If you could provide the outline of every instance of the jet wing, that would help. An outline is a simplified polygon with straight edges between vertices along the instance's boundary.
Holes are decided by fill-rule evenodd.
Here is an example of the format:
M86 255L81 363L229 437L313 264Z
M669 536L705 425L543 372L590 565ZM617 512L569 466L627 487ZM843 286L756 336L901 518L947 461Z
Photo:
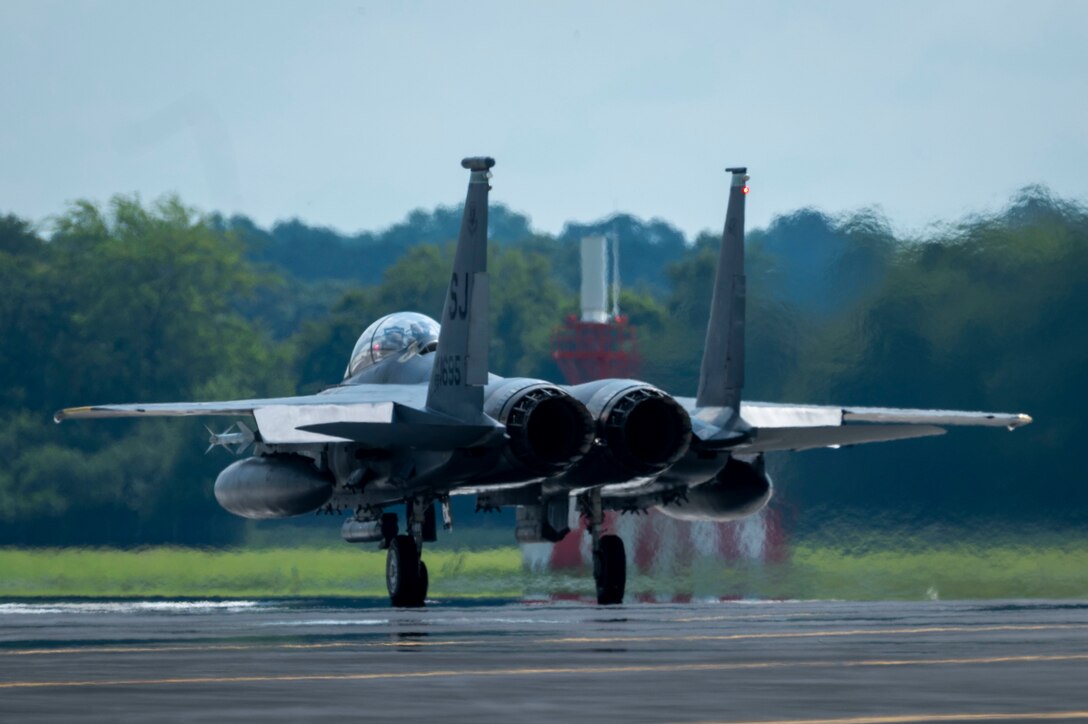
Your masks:
M74 419L137 417L216 416L252 416L255 420L263 442L267 444L304 444L351 441L380 447L403 446L443 449L468 446L489 435L501 433L501 425L469 424L441 414L423 410L426 388L422 385L358 385L335 388L317 395L227 401L114 404L67 408L54 414L55 422Z
M65 420L134 417L216 416L251 416L258 407L288 405L327 404L328 400L314 396L294 397L224 401L114 404L97 405L67 408L57 411L54 415L54 421L59 423Z
M54 420L58 423L70 419L119 418L125 417L252 416L256 421L261 441L270 444L305 444L344 441L342 437L300 428L324 425L349 423L386 424L392 422L393 402L358 402L338 404L327 396L315 395L311 396L208 402L145 403L99 405L63 409L54 414Z
M776 451L795 451L826 447L836 447L944 434L946 426L971 426L1004 427L1011 430L1030 423L1030 416L1022 414L944 410L798 405L752 402L741 404L741 418L750 429L747 435L739 438L733 432L721 438L721 446L737 452L751 454ZM696 433L705 442L712 444L719 429L715 425L720 417L716 408L695 408L694 400L682 399L682 403L691 412Z
M54 421L58 423L69 419L114 418L123 417L203 416L253 416L255 409L271 407L326 406L333 405L340 406L367 403L399 403L405 406L423 408L426 391L423 385L350 385L331 388L318 394L301 396L221 401L111 404L66 408L55 413Z

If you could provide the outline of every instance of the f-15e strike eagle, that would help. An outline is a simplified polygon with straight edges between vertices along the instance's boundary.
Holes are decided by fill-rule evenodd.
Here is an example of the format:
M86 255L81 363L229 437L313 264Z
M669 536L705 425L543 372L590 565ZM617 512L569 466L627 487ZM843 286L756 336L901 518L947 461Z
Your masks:
M571 503L586 517L592 545L598 603L620 604L625 592L626 554L621 538L604 532L604 510L639 511L655 508L667 515L692 520L728 521L759 512L771 498L772 484L764 470L764 453L850 445L936 435L947 425L1019 427L1032 421L1024 414L773 404L743 401L745 304L744 213L748 177L745 168L730 168L731 186L696 397L675 397L647 383L629 379L607 379L569 387L535 379L498 377L488 371L490 281L487 271L488 191L494 159L479 156L461 161L470 176L456 253L440 324L417 312L399 312L379 319L361 333L341 383L310 396L213 402L101 405L60 410L54 420L115 417L210 415L253 418L255 427L239 422L236 430L212 435L210 442L241 452L252 444L254 455L234 462L217 477L214 490L219 504L236 515L259 519L288 517L315 511L350 512L341 533L348 542L377 542L387 549L387 588L393 606L422 606L426 597L429 576L420 555L423 543L436 540L436 503L448 529L450 495L476 494L478 510L516 507L518 541L557 541L567 535ZM406 506L406 533L390 507Z

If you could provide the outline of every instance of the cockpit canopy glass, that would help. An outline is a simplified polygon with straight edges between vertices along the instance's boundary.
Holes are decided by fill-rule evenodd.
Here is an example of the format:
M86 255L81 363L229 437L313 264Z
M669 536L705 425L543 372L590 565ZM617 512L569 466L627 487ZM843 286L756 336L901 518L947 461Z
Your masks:
M394 355L402 357L402 361L412 356L433 351L437 346L440 324L425 315L413 312L398 312L381 318L370 325L359 338L353 350L350 361L345 373L345 379L353 376L381 360Z

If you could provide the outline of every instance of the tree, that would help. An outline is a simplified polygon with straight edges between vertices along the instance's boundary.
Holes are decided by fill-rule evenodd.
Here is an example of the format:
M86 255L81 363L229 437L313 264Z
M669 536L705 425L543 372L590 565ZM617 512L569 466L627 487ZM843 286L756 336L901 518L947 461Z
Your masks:
M232 235L219 232L173 197L147 207L134 198L115 197L106 210L82 201L56 220L51 241L25 240L18 245L22 258L13 264L9 251L0 252L0 274L12 281L0 321L22 343L0 359L6 376L19 391L5 401L22 411L7 418L0 439L9 441L7 474L0 480L0 515L5 516L4 536L11 540L32 539L51 526L74 539L111 540L106 522L128 516L147 528L149 538L190 540L194 526L187 516L206 505L213 466L201 458L199 445L181 445L178 427L200 430L191 421L52 426L48 419L56 408L87 403L228 398L283 393L289 389L284 354L236 310L239 302L258 288L261 279L244 257L242 244Z
M885 446L863 446L848 456L800 455L794 473L823 481L818 495L801 486L791 493L803 502L881 509L928 520L978 518L1009 520L1083 520L1088 503L1076 450L1081 414L1088 397L1088 338L1083 333L1084 310L1088 304L1088 212L1084 208L1052 198L1044 189L1028 188L1001 214L977 217L940 229L937 237L899 246L892 269L878 292L843 315L806 352L805 370L796 388L801 395L845 403L1031 412L1037 423L1016 432L1015 444L1006 445L991 432L961 430L941 439Z

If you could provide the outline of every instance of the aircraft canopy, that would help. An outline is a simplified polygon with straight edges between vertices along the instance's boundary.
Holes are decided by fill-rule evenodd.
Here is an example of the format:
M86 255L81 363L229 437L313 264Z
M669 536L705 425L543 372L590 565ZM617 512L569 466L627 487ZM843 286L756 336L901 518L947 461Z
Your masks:
M397 355L405 359L412 356L432 351L437 347L440 325L428 316L414 312L398 312L381 318L370 325L359 338L353 350L348 367L345 372L345 379L349 378L387 357Z

